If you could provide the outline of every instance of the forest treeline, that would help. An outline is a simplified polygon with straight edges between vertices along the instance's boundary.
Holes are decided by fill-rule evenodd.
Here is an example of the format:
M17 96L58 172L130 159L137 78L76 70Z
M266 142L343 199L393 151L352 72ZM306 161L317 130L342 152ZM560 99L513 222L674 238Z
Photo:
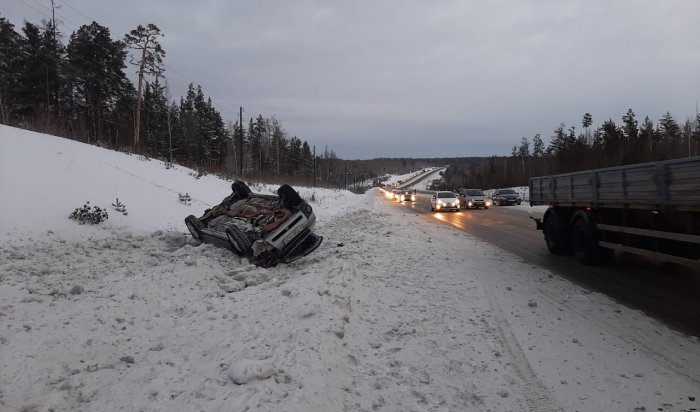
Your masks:
M555 128L547 146L539 133L531 139L522 137L519 145L514 145L510 156L496 156L485 158L440 159L440 164L450 165L445 174L441 188L452 189L463 187L490 188L521 186L527 185L529 177L563 173L583 170L700 155L700 115L679 124L668 111L655 124L647 115L641 123L630 108L617 125L611 118L605 121L598 127L592 130L593 120L589 113L584 114L582 120L582 130L578 133L575 126L568 127L563 123Z
M546 145L542 136L522 137L509 156L434 158L383 158L367 160L342 160L327 145L318 151L306 141L288 133L276 116L243 117L242 112L226 123L200 85L189 84L184 96L172 99L164 75L165 52L157 41L163 35L156 25L139 26L119 39L113 38L109 29L95 22L81 26L65 38L52 19L36 24L25 22L20 30L0 15L0 123L69 138L118 150L133 152L213 173L234 177L267 181L359 189L368 182L379 182L386 174L404 174L430 166L448 166L441 188L452 189L463 187L490 188L526 185L529 177L642 162L698 155L700 138L700 116L678 123L668 111L655 122L646 116L641 122L630 108L618 124L610 118L595 128L590 113L583 115L580 129L562 124L555 128ZM139 76L135 86L124 73L130 66Z
M181 164L206 172L212 172L255 179L274 180L282 175L287 182L311 184L315 179L317 184L331 186L346 185L348 180L357 180L361 174L356 167L347 168L327 146L318 152L306 141L288 133L281 122L273 116L244 118L242 113L226 123L200 85L189 84L185 95L176 100L171 97L163 74L165 53L157 41L163 35L156 25L139 26L119 39L113 38L109 29L95 22L79 27L65 39L52 20L44 20L38 25L26 21L19 31L8 19L0 16L0 123L59 136ZM135 86L124 73L130 66L140 77Z

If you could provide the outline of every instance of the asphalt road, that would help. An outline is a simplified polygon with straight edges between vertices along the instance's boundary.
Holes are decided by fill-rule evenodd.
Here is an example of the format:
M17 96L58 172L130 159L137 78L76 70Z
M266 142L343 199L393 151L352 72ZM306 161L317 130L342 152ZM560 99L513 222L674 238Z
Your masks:
M700 336L700 272L683 266L651 260L628 254L618 254L609 266L586 266L581 264L572 256L560 256L551 254L546 247L542 232L535 229L535 224L529 217L528 211L521 207L495 206L487 210L467 210L437 213L431 212L429 198L419 195L416 202L395 203L395 207L405 209L432 221L437 220L515 254L527 262L547 269L557 275L570 280L592 291L603 293L625 305L642 311L682 333Z

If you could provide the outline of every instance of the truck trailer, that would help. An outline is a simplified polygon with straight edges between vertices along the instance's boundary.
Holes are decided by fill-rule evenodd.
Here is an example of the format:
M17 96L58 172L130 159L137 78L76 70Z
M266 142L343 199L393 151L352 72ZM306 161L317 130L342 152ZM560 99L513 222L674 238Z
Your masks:
M549 205L542 219L535 219L537 229L543 231L546 244L550 252L557 254L573 253L582 264L594 264L603 263L613 258L615 251L637 254L661 260L700 268L700 156L679 159L644 163L546 176L534 177L529 179L530 205Z

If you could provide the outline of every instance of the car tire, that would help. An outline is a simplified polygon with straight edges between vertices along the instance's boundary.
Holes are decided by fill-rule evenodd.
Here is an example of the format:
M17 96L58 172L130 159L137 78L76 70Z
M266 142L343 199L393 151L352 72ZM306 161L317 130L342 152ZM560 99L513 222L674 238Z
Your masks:
M252 244L250 240L241 229L235 226L232 226L226 229L226 235L230 246L234 253L241 257L249 255L252 251Z
M297 191L290 186L284 183L277 191L279 197L280 197L282 204L285 208L292 209L296 209L300 205L302 200Z
M205 227L202 223L198 218L193 215L190 215L185 218L185 223L190 233L195 240L201 241L202 237L201 230Z
M248 185L243 182L244 181L237 180L233 182L231 186L232 192L237 194L241 199L247 198L252 192Z

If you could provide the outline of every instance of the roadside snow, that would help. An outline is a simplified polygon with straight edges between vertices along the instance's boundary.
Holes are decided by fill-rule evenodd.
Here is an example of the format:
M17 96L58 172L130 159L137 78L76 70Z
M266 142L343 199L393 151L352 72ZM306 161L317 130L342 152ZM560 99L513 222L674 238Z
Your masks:
M326 238L318 250L292 264L262 270L222 249L196 243L186 232L182 219L222 200L231 184L212 177L193 178L185 168L166 170L160 163L0 125L0 193L3 197L0 255L0 411L114 411L119 410L202 411L383 411L682 411L697 408L700 383L700 344L696 337L683 336L602 295L588 291L454 229L402 211L373 190L361 196L342 191L298 188L307 201L313 194L318 222L315 231ZM110 209L110 220L97 226L78 225L66 216L85 201L107 207L117 197L128 207L127 217ZM193 195L192 205L183 205L176 198L181 191ZM253 191L268 192L275 188L259 184Z

